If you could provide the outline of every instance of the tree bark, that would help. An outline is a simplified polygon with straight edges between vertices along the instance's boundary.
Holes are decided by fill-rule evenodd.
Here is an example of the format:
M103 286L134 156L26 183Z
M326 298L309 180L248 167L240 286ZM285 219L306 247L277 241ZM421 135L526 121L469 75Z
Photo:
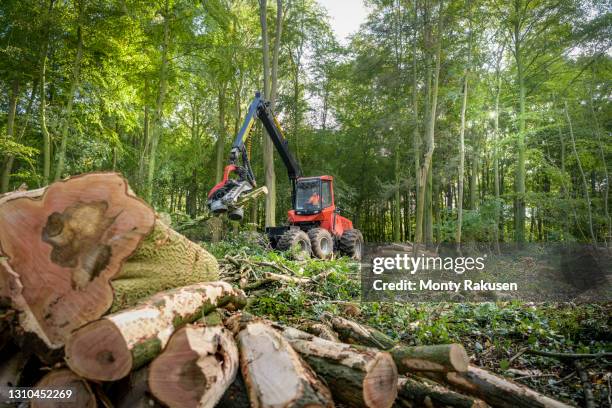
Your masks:
M581 178L586 202L589 225L589 231L592 242L593 245L597 245L597 240L594 232L591 202L590 196L585 174L582 166L580 158L577 151L573 129L571 119L568 110L567 102L564 102L564 112L568 123L570 138L572 144L572 148L580 174Z
M526 152L525 143L525 99L526 95L525 84L525 75L523 63L523 58L521 25L521 19L520 12L521 5L519 1L515 1L514 4L516 15L514 19L513 35L515 60L517 67L517 83L519 90L519 103L518 126L517 149L517 161L515 181L515 241L521 246L525 241L525 180L526 176L525 161Z
M43 185L49 184L51 163L51 137L47 127L46 106L46 70L50 37L50 31L49 27L51 22L47 20L46 32L41 55L40 82L40 124L43 137ZM50 19L55 0L50 0L46 18Z
M429 373L427 376L438 382L452 386L460 391L480 398L492 406L502 408L570 408L570 406L545 396L527 387L496 375L480 368L469 366L467 373Z
M153 126L149 154L149 158L147 178L147 185L145 197L148 203L152 203L153 184L155 172L157 148L161 137L162 129L163 109L165 101L167 89L167 74L169 62L170 30L169 1L166 0L163 15L163 40L161 46L161 61L159 73L159 85L155 111L153 121Z
M344 342L351 344L357 344L386 350L395 346L397 342L383 333L373 328L339 316L335 316L325 313L322 318L330 323L333 328L338 334L339 338Z
M198 245L175 231L157 218L153 230L145 238L135 252L125 263L118 274L113 278L111 283L115 293L113 304L111 308L112 312L132 306L138 301L162 291L198 283L218 280L218 264L215 257Z
M61 181L43 189L10 193L0 198L0 245L4 258L0 257L0 275L14 308L19 312L19 325L23 335L39 341L48 349L55 350L60 348L71 331L101 316L111 306L113 295L109 282L119 271L127 257L133 253L141 241L152 229L155 221L154 211L132 193L125 179L115 173L93 173Z
M60 400L46 399L39 399L35 398L31 400L30 405L33 408L51 408L55 407L59 408L69 404L75 407L92 408L96 408L97 404L95 395L87 381L68 369L56 369L45 375L36 385L37 388L51 388L61 390L70 388L73 393L73 399L68 403Z
M129 372L142 366L158 355L167 344L170 336L176 329L199 318L215 308L228 305L233 308L246 303L245 296L243 292L224 282L213 282L192 285L157 294L133 308L115 313L84 326L72 333L66 344L65 352L68 365L73 371L86 378L99 381L113 381L125 377Z
M330 341L320 338L290 327L277 327L295 350L302 355L315 372L325 379L331 390L335 400L349 407L391 407L397 395L397 369L389 353L370 348L358 347L347 344Z
M6 136L8 140L14 139L14 128L17 102L19 93L19 80L14 78L11 82L11 88L9 94L9 101L7 121L7 132ZM13 159L13 155L7 155L5 158L4 167L0 184L0 194L8 191L10 176L10 172L12 167Z
M460 250L461 245L462 235L463 209L464 180L465 146L465 131L466 113L468 94L468 72L466 68L464 75L463 94L461 112L460 139L459 144L459 164L457 190L457 220L456 239L457 246Z
M218 326L211 327L188 325L173 334L164 350L151 364L149 368L149 385L151 392L158 400L171 407L214 407L235 379L239 365L239 359L238 350L231 333L222 327Z
M248 323L237 337L240 349L240 361L241 369L248 391L252 407L333 407L334 405L329 389L319 380L310 368L282 336L270 326L261 322Z
M57 164L54 181L61 179L64 168L68 135L71 123L74 97L79 85L80 79L80 74L81 62L83 51L83 38L82 31L84 8L84 0L77 2L78 11L77 24L77 47L76 54L72 69L72 76L68 93L66 106L64 112L65 116L62 125L60 146L58 152Z
M426 135L426 143L427 149L417 177L418 186L416 224L415 243L424 243L424 232L425 196L429 178L429 173L431 169L435 144L435 129L439 79L441 60L442 29L443 27L443 2L441 1L439 6L438 29L435 53L435 67L433 75L433 88L431 92L431 101L428 109Z
M442 386L409 378L401 378L398 383L398 397L395 404L401 407L444 407L467 408L485 408L489 406L482 400L455 392Z

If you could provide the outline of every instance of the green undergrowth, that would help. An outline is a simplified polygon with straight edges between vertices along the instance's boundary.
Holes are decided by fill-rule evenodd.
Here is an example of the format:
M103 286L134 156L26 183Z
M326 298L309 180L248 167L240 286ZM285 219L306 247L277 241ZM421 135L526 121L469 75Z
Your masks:
M581 385L571 366L555 359L526 353L514 358L523 348L568 353L595 353L612 350L610 339L610 305L561 303L555 304L538 304L514 301L477 303L372 303L360 302L360 281L358 264L346 258L325 261L314 259L303 261L292 260L283 254L263 248L252 240L241 237L215 244L205 244L206 248L219 259L228 256L246 257L255 261L271 262L289 268L298 276L313 277L323 273L329 273L327 277L312 285L299 285L274 283L250 292L249 313L296 326L307 320L318 320L323 312L330 312L373 326L395 339L411 345L436 344L454 342L464 344L473 363L507 376L547 394L582 405ZM608 401L611 377L609 367L604 359L588 360L587 369L597 400ZM261 267L262 270L276 271L268 267Z

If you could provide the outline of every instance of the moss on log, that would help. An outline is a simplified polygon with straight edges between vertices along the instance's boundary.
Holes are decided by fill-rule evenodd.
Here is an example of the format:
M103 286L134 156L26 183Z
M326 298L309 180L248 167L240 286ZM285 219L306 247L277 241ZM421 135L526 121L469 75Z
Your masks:
M224 282L210 282L175 289L157 294L133 308L114 313L80 328L69 337L65 347L66 361L71 369L85 378L101 381L112 381L125 377L130 371L140 367L158 355L165 346L173 332L184 325L194 321L218 307L233 306L246 303L244 292Z
M199 245L191 241L171 228L159 219L156 219L153 231L147 235L136 251L126 262L118 275L111 281L116 295L110 312L114 312L132 306L138 301L162 291L202 282L216 281L219 277L217 260Z

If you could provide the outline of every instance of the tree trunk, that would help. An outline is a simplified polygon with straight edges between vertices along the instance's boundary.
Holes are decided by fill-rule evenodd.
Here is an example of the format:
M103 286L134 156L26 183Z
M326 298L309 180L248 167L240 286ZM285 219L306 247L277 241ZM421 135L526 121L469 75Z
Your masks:
M52 370L42 378L36 385L37 388L48 388L60 390L72 389L73 395L69 403L61 400L45 399L39 399L35 398L31 400L30 405L33 408L51 408L55 407L60 408L68 405L76 407L93 408L97 407L96 397L90 386L86 380L80 377L70 370L65 368Z
M401 407L444 407L467 408L485 408L489 406L482 400L452 391L442 386L409 378L400 378L398 385L398 397L395 404Z
M515 11L517 14L514 21L514 30L513 34L515 50L514 51L515 60L517 67L517 82L519 89L519 103L518 126L517 149L518 155L517 160L515 182L515 241L521 246L525 241L525 180L526 176L525 161L526 150L525 143L525 100L526 96L525 83L525 75L522 56L521 42L522 40L519 15L521 10L517 10L520 6L519 2L515 2Z
M431 101L428 109L426 135L426 143L427 149L417 177L418 184L417 205L415 243L424 243L424 231L425 198L432 162L435 145L434 135L435 131L436 114L438 93L440 67L441 63L441 52L443 19L443 3L440 1L440 6L438 25L438 29L435 53L435 67L433 75L433 88L431 92Z
M400 374L411 372L425 371L430 372L467 372L468 366L469 358L463 346L459 344L444 344L442 345L416 346L411 346L397 345L389 351L393 357Z
M499 243L500 241L500 232L499 234L500 224L501 198L500 186L499 163L498 145L500 140L499 133L499 106L501 90L501 64L503 56L503 46L498 55L496 66L496 85L494 111L493 153L494 183L495 205L495 212L494 219L495 223L494 230L494 236L496 251L498 255L501 254Z
M13 168L15 157L14 155L8 155L4 163L4 167L2 172L0 184L0 193L8 191L10 183L10 176ZM28 104L25 113L26 120L21 129L20 134L16 141L22 140L29 123L31 119L32 108L38 87L38 83L36 79L32 83L32 88L30 94ZM14 129L13 132L14 135Z
M14 307L19 313L19 325L26 338L38 338L48 349L59 349L71 331L101 316L111 305L114 296L108 281L118 274L126 258L134 252L141 241L152 229L155 221L154 211L132 193L125 179L115 173L91 173L55 183L46 188L10 193L0 198L0 245L4 258L0 257L0 276L7 284L8 292Z
M43 137L43 185L47 185L49 183L51 163L51 137L47 127L46 108L46 72L48 48L49 48L50 34L49 26L52 22L48 21L47 24L44 42L42 47L40 75L40 124ZM55 0L50 0L46 18L50 19Z
M164 350L151 364L149 368L149 385L151 393L160 401L171 407L197 407L201 408L214 407L235 379L238 370L239 360L238 350L231 333L220 326L208 327L204 326L188 325L173 334Z
M218 183L222 180L225 160L224 150L225 152L225 132L226 134L225 120L226 90L227 86L225 82L219 86L218 103L218 112L219 116L218 131L218 138L216 144L216 183Z
M153 124L149 154L149 158L147 178L147 185L145 197L148 202L152 204L153 181L155 173L156 159L157 148L161 137L162 129L163 109L165 101L167 89L167 75L169 60L168 56L170 43L170 14L168 0L166 0L163 15L163 40L161 46L161 61L159 75L159 85L155 111L154 115Z
M73 371L86 378L99 381L113 381L125 377L129 372L142 366L158 355L166 345L172 333L184 324L194 321L217 307L228 305L233 308L246 304L244 293L225 282L212 282L192 285L157 294L133 308L114 313L80 328L71 334L66 344L65 352L68 365Z
M571 119L568 110L567 101L564 104L564 112L568 123L570 138L572 144L572 148L580 174L583 186L587 209L588 218L589 222L588 226L590 235L593 245L597 245L597 240L594 232L593 225L591 202L590 196L585 174L582 166L580 158L577 151L573 129Z
M427 375L436 381L449 385L461 391L482 399L490 405L495 407L504 408L570 408L570 406L545 396L534 391L527 387L491 373L486 370L472 366L469 366L467 373L432 373Z
M457 222L456 237L455 237L458 249L461 247L462 233L463 211L464 178L465 152L465 133L466 113L468 94L468 79L467 68L464 74L463 94L461 110L461 123L460 127L459 156L458 181L457 186Z
M83 41L82 30L84 7L83 0L77 2L78 11L77 32L77 47L76 54L72 69L72 76L69 91L67 97L67 103L64 112L65 117L62 124L61 133L61 138L60 147L57 153L58 154L56 171L54 181L61 179L64 168L68 135L71 123L74 98L74 96L78 88L80 80L80 70L83 51Z
M333 407L334 405L329 389L319 380L310 368L282 336L269 325L259 322L248 323L237 337L240 350L240 362L242 373L246 383L252 407Z
M7 132L6 136L8 140L14 139L14 128L16 112L17 101L19 93L19 80L14 78L11 82L11 88L9 94L9 101L7 121ZM10 172L12 168L12 164L14 159L12 155L8 155L5 157L4 168L2 175L2 178L0 182L0 194L8 191L10 176Z

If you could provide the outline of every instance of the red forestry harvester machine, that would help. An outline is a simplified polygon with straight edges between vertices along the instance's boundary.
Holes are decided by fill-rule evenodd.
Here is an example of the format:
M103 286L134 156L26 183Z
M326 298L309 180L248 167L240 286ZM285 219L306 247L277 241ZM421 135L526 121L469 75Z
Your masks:
M244 212L243 205L258 194L267 192L265 187L258 188L249 160L248 150L245 145L256 119L261 121L287 169L292 188L292 208L288 212L288 225L279 227L265 228L273 248L284 251L297 247L299 251L324 259L330 258L335 251L356 259L361 259L363 247L363 238L361 232L354 228L350 220L340 215L334 201L333 176L303 177L299 165L289 150L279 124L269 105L257 92L255 98L251 104L244 122L231 148L229 163L224 170L223 180L211 189L208 195L207 205L213 214L227 213L230 219L242 220Z

